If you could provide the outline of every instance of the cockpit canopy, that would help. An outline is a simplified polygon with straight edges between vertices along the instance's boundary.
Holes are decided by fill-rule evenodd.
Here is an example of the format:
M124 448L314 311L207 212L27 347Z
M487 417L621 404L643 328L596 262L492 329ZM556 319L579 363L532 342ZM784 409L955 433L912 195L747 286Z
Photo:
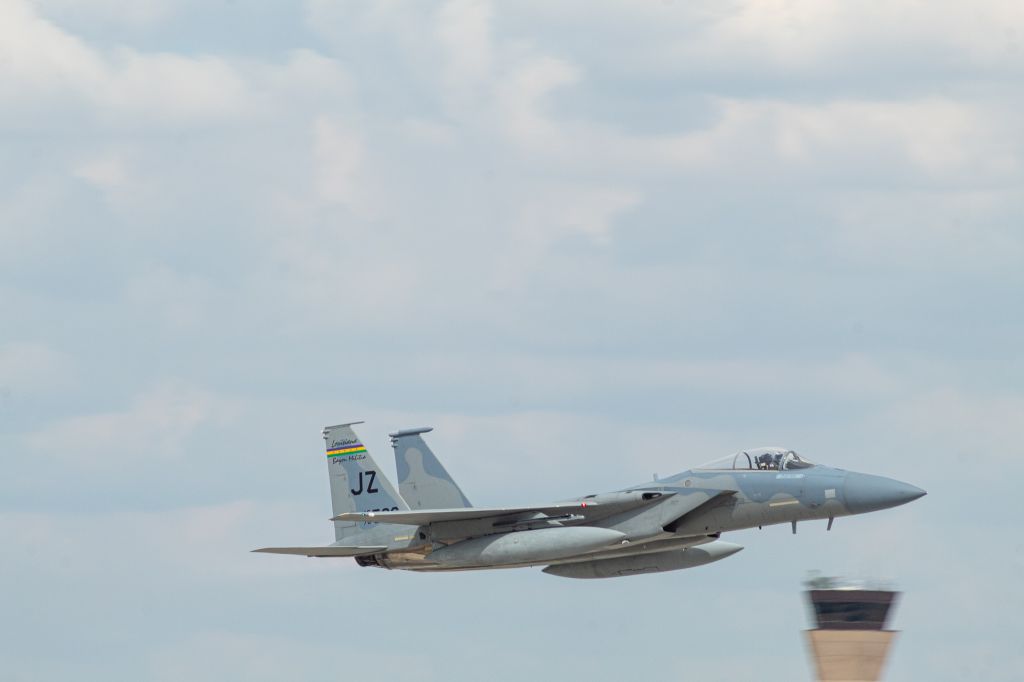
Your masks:
M702 470L743 470L782 471L811 468L814 464L803 458L793 451L783 448L767 447L745 450L729 456L712 461L696 468Z

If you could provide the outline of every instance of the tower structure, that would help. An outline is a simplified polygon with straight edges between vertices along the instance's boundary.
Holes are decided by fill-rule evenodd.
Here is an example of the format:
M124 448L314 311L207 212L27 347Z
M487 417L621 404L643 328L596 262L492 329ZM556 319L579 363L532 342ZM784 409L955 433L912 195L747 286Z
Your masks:
M872 585L833 578L816 577L808 580L806 595L812 609L815 628L805 632L819 682L875 682L880 680L890 647L897 632L886 628L891 611L900 593L880 584Z

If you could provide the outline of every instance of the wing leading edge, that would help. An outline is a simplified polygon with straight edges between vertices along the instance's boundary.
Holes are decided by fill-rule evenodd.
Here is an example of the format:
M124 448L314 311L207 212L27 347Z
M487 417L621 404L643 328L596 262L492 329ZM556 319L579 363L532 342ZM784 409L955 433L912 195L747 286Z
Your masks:
M486 520L499 521L498 525L528 517L532 520L561 520L568 516L574 521L587 521L666 500L676 493L665 491L634 490L593 496L573 501L543 505L519 507L477 507L445 509L350 512L337 515L331 520L365 523L382 523L420 526L448 522Z
M264 553L298 555L304 555L308 557L354 557L377 553L387 550L387 546L320 546L316 547L271 547L252 550L253 552Z
M541 514L557 516L568 514L584 514L592 505L579 502L541 506L496 508L475 507L454 509L363 512L342 513L330 520L344 521L409 525L426 525L434 523L483 519L502 517L516 517L531 514Z

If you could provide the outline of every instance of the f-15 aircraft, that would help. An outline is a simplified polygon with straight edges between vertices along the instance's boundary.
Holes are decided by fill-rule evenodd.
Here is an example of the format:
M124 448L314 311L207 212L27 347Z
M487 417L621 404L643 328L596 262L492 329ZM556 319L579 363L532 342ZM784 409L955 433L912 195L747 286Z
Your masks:
M572 578L605 578L677 570L717 561L740 551L743 547L719 539L723 532L789 522L795 534L798 521L826 519L831 530L834 518L903 505L926 494L924 490L896 480L815 464L793 451L774 447L745 450L682 473L614 491L560 502L514 507L474 507L422 438L431 428L406 429L390 434L397 465L399 491L395 490L352 428L357 422L324 428L336 542L328 546L262 548L253 551L314 557L352 557L360 565L419 571L442 571L541 566L546 574Z

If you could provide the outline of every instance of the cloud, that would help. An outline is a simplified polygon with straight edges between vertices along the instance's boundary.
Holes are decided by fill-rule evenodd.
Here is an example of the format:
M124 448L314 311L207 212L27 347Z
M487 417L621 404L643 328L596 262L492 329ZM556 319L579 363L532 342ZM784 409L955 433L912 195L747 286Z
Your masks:
M1011 225L1008 217L1019 210L1022 198L1012 189L973 190L968 188L955 191L940 189L898 193L875 193L853 192L837 198L836 211L839 225L832 235L833 244L844 260L903 269L930 270L950 274L970 273L979 275L1015 270L1024 258L1024 234Z
M9 342L0 346L0 391L14 391L32 394L44 394L66 388L74 382L75 372L73 360L65 354L41 343L35 342Z
M580 640L557 630L559 612L583 612L587 644L613 653L636 606L670 590L690 590L694 609L711 614L748 601L795 632L803 623L794 601L801 570L824 561L905 575L925 601L978 574L979 561L1021 568L1021 549L998 541L1012 515L1011 476L992 480L992 469L1014 472L1021 413L1013 293L1020 289L1019 190L1024 147L1019 124L1018 4L995 0L965 9L902 2L853 8L832 2L648 3L579 2L307 3L305 19L240 7L211 14L203 4L150 2L118 12L105 0L89 7L15 1L0 4L0 120L8 131L0 173L0 307L11 333L0 345L0 382L33 398L6 426L2 447L12 453L0 522L20 630L0 650L2 661L60 660L38 677L228 677L251 662L253 676L297 675L280 661L315 661L307 678L332 671L303 641L337 656L367 644L338 640L331 614L358 612L367 629L408 640L408 659L360 655L357 662L459 677L422 654L477 635L470 627L498 608L511 617L492 626L492 641L522 640L539 655L525 662L484 647L469 657L508 679L577 671ZM904 478L931 491L912 507L839 524L848 541L831 546L781 528L737 535L754 550L706 569L599 585L556 583L534 571L428 576L366 570L341 590L328 572L354 564L248 554L256 546L327 542L329 505L317 429L347 416L367 418L364 437L390 473L387 431L425 423L438 427L429 440L474 502L519 503L595 492L674 472L750 445L780 442L827 462ZM678 658L711 676L746 675L751 660L779 678L794 676L800 640L763 642L724 674L714 667L727 625L712 618ZM969 656L1010 626L947 631L936 608L912 623L929 646L956 641ZM673 613L652 613L644 624L641 657L679 645ZM439 616L429 632L394 619L394 605L412 602ZM949 549L949 538L978 538L984 520L970 509L998 510L982 551ZM614 654L587 662L596 677L619 674ZM959 606L991 596L977 585L949 600ZM735 633L744 642L760 642L756 617ZM79 642L34 656L34 640ZM600 593L605 619L585 614ZM987 574L994 590L1009 580L1004 571ZM932 667L929 679L969 678ZM920 556L945 556L940 570Z
M52 117L45 110L58 103L85 108L86 113L101 121L130 123L138 119L155 123L180 123L222 118L243 112L246 99L244 82L235 70L222 59L211 57L186 57L169 53L142 53L129 48L120 48L104 53L37 15L30 4L16 0L5 4L0 14L0 99L6 111L5 117L28 127L33 116L44 112L44 119Z
M468 387L486 377L486 382L507 394L522 396L532 393L539 398L581 399L588 395L627 391L641 393L662 390L694 390L709 394L727 394L735 396L759 396L782 390L788 395L827 396L836 400L894 397L904 394L907 383L915 378L889 368L874 358L861 354L849 354L822 361L787 361L775 360L715 361L710 359L694 362L684 360L635 357L604 360L600 373L593 372L590 358L541 358L530 355L507 355L483 368L464 353L454 354L438 353L423 357L418 370L427 382L465 383Z
M24 130L68 123L57 119L57 111L76 110L75 126L84 122L121 129L187 128L262 117L284 106L294 106L293 95L299 91L306 97L311 89L324 101L337 101L350 95L345 73L336 62L306 49L292 51L283 65L247 62L214 55L188 56L171 52L148 51L122 46L106 49L92 45L40 15L32 4L23 0L12 0L0 8L0 103L4 103L3 120Z
M479 0L455 0L444 3L438 10L435 21L437 40L446 55L444 78L452 88L459 89L477 86L492 75L494 55L493 37L491 33L493 9L490 2Z
M920 393L889 408L879 419L885 431L898 433L930 452L941 452L946 459L938 464L965 470L976 476L995 467L1020 467L1019 444L1024 441L1024 425L1018 417L1024 409L1024 397L1016 393L989 392L981 394L949 386Z
M358 25L368 34L380 37L381 42L374 44L372 50L381 51L381 45L409 58L404 68L412 69L410 76L429 92L432 102L444 116L455 119L464 130L483 132L497 129L515 144L530 148L562 145L545 111L549 94L576 82L579 77L578 69L569 61L537 50L527 42L496 38L492 32L495 10L491 3L474 0L453 0L439 5L426 5L413 9L401 5L382 3L364 7L314 1L308 4L311 26L326 38L336 43L346 27ZM419 24L430 28L425 32Z
M871 57L872 53L942 55L943 66L948 66L953 55L984 67L1004 67L1008 59L1018 67L1024 65L1019 36L1000 30L1007 26L1020 25L1024 18L1019 5L1011 0L994 0L970 9L951 1L925 5L913 2L875 2L855 7L838 1L818 2L811 0L748 0L737 5L735 11L723 14L696 43L682 44L675 53L679 56L699 56L705 59L722 59L725 63L758 60L778 67L805 72L826 66L833 67L844 59Z
M34 5L40 14L57 23L63 24L67 22L83 23L89 25L110 25L137 30L154 27L166 22L181 10L182 0L140 0L126 4L118 0L93 0L88 3L81 3L74 0L33 0Z
M151 679L173 681L188 679L198 682L230 679L263 680L272 681L291 678L310 680L336 680L339 663L339 648L285 635L211 630L205 628L181 640L161 643L149 658ZM374 643L365 643L357 648L342 650L346 674L361 677L402 677L415 669L418 679L429 680L443 679L445 667L432 656L396 651L393 641L390 646Z
M209 631L204 629L180 641L164 642L151 653L149 679L172 681L179 680L214 681L228 679L264 680L269 681L298 677L311 680L330 679L328 670L337 668L337 661L328 650L313 643L278 635ZM353 668L346 664L346 669L351 672Z
M325 505L244 500L201 506L190 506L165 510L83 511L71 513L0 511L0 536L22 551L6 567L7 578L61 580L72 574L83 581L132 580L131 575L174 573L179 584L225 585L244 581L252 583L289 576L359 568L354 563L284 558L251 553L254 548L276 545L322 545L334 540L327 523L323 522ZM122 562L127 552L135 558L129 565Z
M223 299L223 293L206 278L198 275L177 272L165 266L156 266L131 279L126 286L126 303L138 310L138 315L155 321L166 330L177 331L201 329L203 324L208 322Z
M869 187L900 185L948 186L952 182L1004 186L1018 178L1021 171L1020 136L1007 118L984 108L940 97L903 101L881 100L837 100L810 104L762 99L713 98L714 115L706 126L686 132L649 135L632 134L606 125L539 114L539 95L529 96L529 88L521 85L510 99L524 102L522 114L510 114L509 131L537 157L574 167L620 168L639 173L683 171L735 182L761 177L767 182L817 181L835 185L852 182ZM544 84L550 89L570 81L551 80Z
M359 184L359 173L363 159L363 140L356 134L348 130L338 122L329 120L325 117L319 117L313 124L313 146L317 167L316 189L319 196L325 202L355 207L358 200L362 195Z
M785 174L796 179L827 177L870 184L938 182L1007 183L1020 176L1020 137L1012 121L991 107L969 103L957 94L942 96L913 92L894 97L889 92L825 92L798 102L762 97L739 97L709 88L702 93L716 112L709 124L696 129L655 135L636 135L596 121L597 116L567 117L557 98L601 88L600 75L581 68L573 52L544 41L517 41L495 30L505 27L503 9L476 2L451 2L429 15L435 34L410 31L411 16L392 6L330 16L335 26L344 21L364 23L425 63L437 63L440 73L417 69L412 75L429 90L442 93L447 100L445 112L473 130L489 129L536 163L558 163L570 168L620 168L646 174L650 168L710 171L723 177ZM777 61L781 68L812 68L835 51L845 60L845 52L864 51L865 35L885 35L895 49L907 39L938 41L951 50L984 50L992 45L984 33L999 32L1018 11L1005 2L992 2L964 22L980 28L968 46L950 44L947 19L908 3L853 10L837 3L746 2L727 12L717 8L625 8L614 3L596 3L572 12L535 5L525 9L542 20L556 19L610 31L625 25L654 39L625 42L615 54L628 64L633 53L658 53L659 69L683 68L710 73L738 59L748 67ZM925 13L924 21L907 22L906 17ZM878 20L889 29L880 33Z
M666 73L684 77L702 74L715 75L714 81L686 82L696 87L729 88L767 83L774 87L798 87L807 92L847 88L852 75L863 87L885 89L908 74L907 87L917 87L932 75L998 74L1010 76L1024 65L1020 33L1014 27L1022 25L1020 5L1012 0L988 0L966 7L952 0L923 4L909 0L861 3L855 6L833 0L743 0L725 5L711 1L680 3L569 2L557 3L531 2L521 9L549 47L558 40L565 49L582 52L591 41L575 40L574 28L601 45L618 38L614 54L602 55L587 49L589 59L607 69L636 74L639 79ZM513 25L519 16L508 18Z
M500 114L503 131L527 151L548 153L566 148L560 127L544 110L546 98L554 92L577 82L579 78L578 69L568 61L548 56L543 56L530 59L514 68L495 87L495 105Z
M203 424L226 420L233 414L232 404L211 393L171 382L159 385L137 396L126 409L75 416L61 420L27 436L27 444L37 451L51 452L56 448L73 456L66 461L74 466L87 469L113 470L130 461L165 462L183 458L186 454L184 447L190 436Z

